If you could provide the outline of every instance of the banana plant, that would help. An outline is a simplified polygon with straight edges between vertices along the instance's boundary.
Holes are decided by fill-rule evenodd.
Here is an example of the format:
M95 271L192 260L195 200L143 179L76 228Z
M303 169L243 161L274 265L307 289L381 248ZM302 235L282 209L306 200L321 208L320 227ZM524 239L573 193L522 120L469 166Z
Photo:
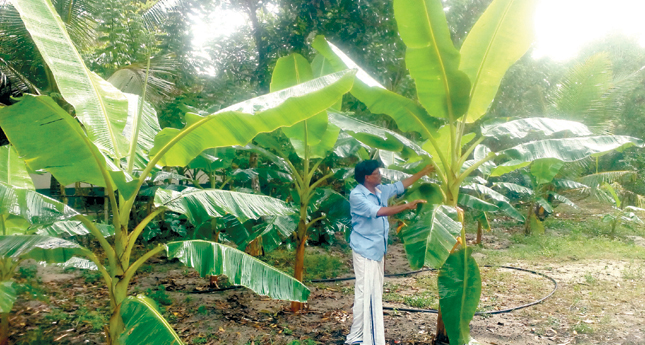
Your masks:
M446 225L463 219L457 211L446 211L457 207L462 183L481 166L493 160L508 160L495 168L500 175L528 165L533 160L553 158L566 162L575 161L593 154L643 144L639 139L622 136L592 136L568 139L548 139L529 142L488 154L466 166L475 148L485 140L495 141L508 137L520 139L535 131L548 135L567 130L577 135L589 135L579 133L581 124L575 122L545 118L531 118L484 126L478 131L467 132L485 115L495 96L504 75L510 66L526 53L533 41L533 28L532 19L536 0L494 0L471 29L460 50L456 49L451 40L442 0L394 0L394 12L400 35L407 48L405 59L409 72L416 85L416 99L409 99L388 90L362 69L339 49L321 36L314 38L313 47L331 63L335 70L359 68L351 94L367 106L369 111L387 115L393 118L399 129L405 132L418 132L426 141L421 147L431 155L440 184L436 190L441 196L443 207L427 204L423 206L425 225L423 229L416 227L402 231L409 261L413 267L430 266L440 269L439 280L440 310L436 339L445 341L447 337L452 344L466 344L471 342L468 325L477 308L481 281L477 266L465 241L465 229L455 233L454 227ZM456 246L457 237L461 237L461 246ZM437 120L445 125L436 129Z
M606 214L602 217L602 221L610 224L611 228L610 233L611 236L615 236L616 229L622 225L625 226L629 226L633 224L641 225L645 224L641 218L636 214L640 214L642 215L645 209L638 207L627 205L624 204L619 195L622 189L620 185L616 183L612 184L605 182L604 181L600 188L600 189L611 198L613 211L610 213Z
M147 299L128 296L127 289L138 268L152 256L164 251L169 258L177 258L186 265L194 268L202 275L227 275L232 283L245 286L256 292L273 298L304 302L310 292L303 284L289 276L236 249L214 242L195 240L173 242L156 247L135 260L131 255L141 233L147 224L165 210L170 209L197 219L222 216L226 211L247 218L290 214L294 211L281 201L272 198L260 199L248 194L210 189L175 192L158 191L156 209L132 229L127 225L137 192L157 166L186 166L203 151L210 148L245 145L259 133L272 131L283 126L290 126L309 118L335 104L352 87L355 71L342 71L240 103L205 116L186 114L186 125L183 129L166 128L154 136L153 148L141 151L147 162L137 177L130 175L137 149L130 149L139 142L130 141L123 133L128 116L127 97L87 69L71 41L52 5L48 0L20 0L13 3L47 64L64 98L75 108L76 120L49 97L26 95L16 104L0 109L0 124L14 148L30 170L46 170L63 184L84 182L103 187L111 205L114 237L109 243L94 222L83 214L76 214L73 219L82 223L98 242L107 260L106 265L93 254L84 255L95 264L106 284L111 311L106 337L109 344L181 343L179 337ZM141 121L133 121L133 133L141 133ZM142 324L148 325L146 331L133 337L133 333Z

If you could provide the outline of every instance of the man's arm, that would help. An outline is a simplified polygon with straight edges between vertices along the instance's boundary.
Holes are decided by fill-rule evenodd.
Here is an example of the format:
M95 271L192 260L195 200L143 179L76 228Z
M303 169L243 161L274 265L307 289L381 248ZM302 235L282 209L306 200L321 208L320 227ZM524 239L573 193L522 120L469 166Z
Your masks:
M425 202L427 201L418 199L406 204L396 205L398 206L381 207L377 212L377 217L382 216L389 216L397 214L406 210L410 210L415 209L417 204L420 203L427 203Z
M402 181L404 188L406 189L413 184L422 177L434 171L434 167L432 164L428 164L419 172L403 180Z

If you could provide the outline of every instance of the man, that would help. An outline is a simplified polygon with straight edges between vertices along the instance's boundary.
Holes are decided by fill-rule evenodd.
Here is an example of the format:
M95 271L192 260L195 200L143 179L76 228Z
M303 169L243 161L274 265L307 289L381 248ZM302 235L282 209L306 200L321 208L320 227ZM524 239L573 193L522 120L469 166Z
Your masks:
M416 200L410 203L390 207L386 204L391 196L403 194L404 190L423 176L435 170L432 165L428 165L421 171L402 181L387 185L381 185L381 175L379 169L379 162L375 160L368 160L358 163L355 169L355 178L359 185L353 189L350 195L350 210L352 221L352 231L350 237L350 244L353 254L353 262L356 279L355 284L355 297L353 309L353 322L350 332L346 339L346 344L385 345L382 304L382 297L384 274L384 256L387 251L389 225L387 217L408 210L415 209L418 203L425 203L425 200Z

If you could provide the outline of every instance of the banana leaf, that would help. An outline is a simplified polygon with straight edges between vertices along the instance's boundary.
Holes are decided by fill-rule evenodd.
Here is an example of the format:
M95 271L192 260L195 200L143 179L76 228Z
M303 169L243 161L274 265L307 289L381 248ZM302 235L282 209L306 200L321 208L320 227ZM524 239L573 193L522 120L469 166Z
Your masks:
M67 102L74 106L77 117L83 124L90 140L98 147L100 151L116 159L123 158L127 153L127 141L122 133L126 123L128 108L128 102L123 93L88 69L67 32L63 23L51 2L47 0L15 0L11 2L19 12L24 24L31 36L52 73L58 89Z
M17 298L16 292L12 285L13 285L13 281L2 281L0 284L0 313L9 313L13 307L13 305Z
M20 217L24 219L33 225L50 224L57 221L69 219L79 214L75 210L60 202L29 189L15 188L0 182L0 215L12 215Z
M461 249L449 255L445 263L441 268L438 276L439 302L445 327L451 344L469 344L471 341L469 324L475 313L480 300L482 283L478 265L473 257L471 248Z
M423 107L411 100L388 90L361 68L336 46L328 42L324 36L319 35L313 41L312 46L331 63L335 70L338 71L348 68L357 69L356 79L352 89L351 94L367 106L370 111L375 114L385 114L393 118L396 122L399 129L405 132L417 132L426 138L437 129L437 121L429 115Z
M12 146L8 145L0 147L0 181L8 185L20 188L23 188L35 190L32 179L27 171L26 165L23 160L19 158Z
M139 120L138 116L141 105L141 97L134 94L124 93L128 101L128 114L123 132L123 134L129 142L129 147L128 152L132 152L132 146L136 146L134 152L136 156L127 158L134 159L133 167L139 170L143 170L149 161L148 157L148 153L154 145L154 138L161 129L158 121L157 114L153 107L147 102L143 102L143 109L141 112L141 117Z
M459 193L458 198L458 204L465 207L475 210L489 212L494 212L500 210L497 206L471 195L464 193Z
M289 126L313 116L333 105L339 98L352 87L355 71L347 70L319 78L288 88L233 105L218 112L204 117L190 113L186 114L186 125L184 129L164 128L155 139L155 146L150 153L151 157L161 153L159 164L165 166L186 166L205 149L210 148L238 145L246 145L258 134L264 132L270 132L282 126Z
M320 54L316 54L312 62L311 63L311 67L313 71L313 77L316 78L324 76L336 72L336 71L332 65L324 56ZM335 105L333 105L329 108L336 111L341 111L342 105L342 96Z
M467 116L467 122L474 122L486 113L498 90L502 79L510 66L523 56L531 45L534 39L533 28L534 9L537 1L533 0L494 0L471 29L463 43L460 51L461 57L459 68L468 76L472 83L470 94L471 101Z
M589 186L585 185L585 184L570 180L562 179L555 179L552 181L553 185L557 188L564 189L576 189L589 188Z
M453 208L444 205L424 204L416 222L412 225L405 227L401 230L400 235L403 240L408 260L413 269L418 269L425 266L435 268L440 268L444 264L456 242L462 227L461 223L457 221L457 211Z
M573 121L550 118L534 118L528 118L505 122L500 124L482 126L481 131L483 136L490 137L500 140L506 137L513 139L520 139L525 137L532 132L539 132L547 136L560 132L567 131L571 132L575 136L584 136L593 134L586 125L579 122Z
M556 159L549 158L545 159L540 159L533 161L530 167L530 171L531 175L535 177L536 184L543 184L550 183L556 175L557 175L564 164L562 161Z
M428 156L428 153L417 144L403 136L393 131L367 123L334 111L329 111L329 121L344 131L364 144L377 149L396 152L400 151L405 147L412 149L418 155Z
M241 251L218 243L198 240L171 242L166 245L168 258L177 258L187 266L195 268L202 278L207 275L226 275L229 279L230 283L234 285L241 285L250 289L260 295L265 295L275 299L306 302L310 292L306 286L292 277Z
M553 197L553 199L578 209L579 207L569 199L562 195L557 193L552 192L548 193Z
M101 170L108 171L107 181L120 190L123 197L127 199L131 196L136 186L136 181L105 157L88 138L76 119L71 116L64 110L50 97L25 95L17 104L0 109L0 125L17 152L25 161L29 169L34 171L42 169L47 170L63 185L71 184L77 182L84 182L104 187L107 185Z
M58 221L48 226L40 228L36 233L39 235L46 235L55 237L68 236L85 236L90 234L89 230L79 221L67 220L69 221ZM115 233L114 226L110 224L94 223L104 237L112 237Z
M596 136L579 138L551 139L537 141L521 144L512 148L501 151L497 154L509 157L514 163L501 165L494 169L491 176L499 176L503 173L509 172L527 165L528 163L539 159L552 158L560 160L564 162L573 162L591 156L601 155L607 152L615 150L621 151L632 146L643 147L643 140L627 136Z
M296 212L289 207L281 200L266 196L214 189L203 189L187 188L180 192L159 188L155 195L155 207L166 207L171 211L186 215L190 222L197 227L214 217L222 217L227 214L233 215L242 223L250 219L257 219L263 216L287 216Z
M184 344L168 322L163 316L156 303L151 299L144 295L128 296L122 303L119 309L122 318L125 325L123 333L119 337L120 343L126 345L153 344L160 345L182 345Z
M509 190L516 193L523 194L531 195L535 192L531 189L517 184L505 182L497 182L493 184L493 187L501 187Z
M450 126L446 125L437 130L432 136L437 144L436 148L429 140L425 142L422 146L424 150L434 157L439 157L439 151L444 153L446 152L450 152L451 146ZM463 136L462 141L462 145L466 144L475 137L475 133L468 133ZM444 168L443 161L438 159L434 162L440 167L441 170L446 171L450 171L450 166ZM451 165L452 160L451 155L444 155L448 165Z
M288 216L282 216L278 217L274 216L263 222L252 227L251 233L242 227L230 228L226 230L226 237L234 242L240 250L244 250L249 243L259 237L262 238L262 246L265 252L270 252L277 248L283 243L284 239L289 238L295 231L297 227L297 221Z
M32 259L36 261L42 261L46 263L64 263L76 256L85 256L89 251L76 243L62 239L48 236L34 235L14 235L12 236L0 236L0 257L18 259Z
M445 4L440 0L394 0L394 13L400 35L407 48L405 60L406 66L415 82L419 101L432 116L448 119L452 121L464 115L468 109L470 97L471 82L466 74L459 70L460 54L453 44L443 8Z
M503 195L486 186L479 184L474 183L469 185L462 186L462 188L475 191L492 199L497 207L503 212L507 214L507 215L520 221L524 221L525 219L523 215L516 209L510 204L510 200Z

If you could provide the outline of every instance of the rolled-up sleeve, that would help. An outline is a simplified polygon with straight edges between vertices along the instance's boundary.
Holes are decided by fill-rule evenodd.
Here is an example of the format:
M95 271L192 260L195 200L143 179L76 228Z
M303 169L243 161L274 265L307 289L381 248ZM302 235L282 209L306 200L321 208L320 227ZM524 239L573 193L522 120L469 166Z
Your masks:
M381 207L369 201L366 196L360 193L350 193L350 198L351 212L359 216L370 218L377 218L377 213Z

